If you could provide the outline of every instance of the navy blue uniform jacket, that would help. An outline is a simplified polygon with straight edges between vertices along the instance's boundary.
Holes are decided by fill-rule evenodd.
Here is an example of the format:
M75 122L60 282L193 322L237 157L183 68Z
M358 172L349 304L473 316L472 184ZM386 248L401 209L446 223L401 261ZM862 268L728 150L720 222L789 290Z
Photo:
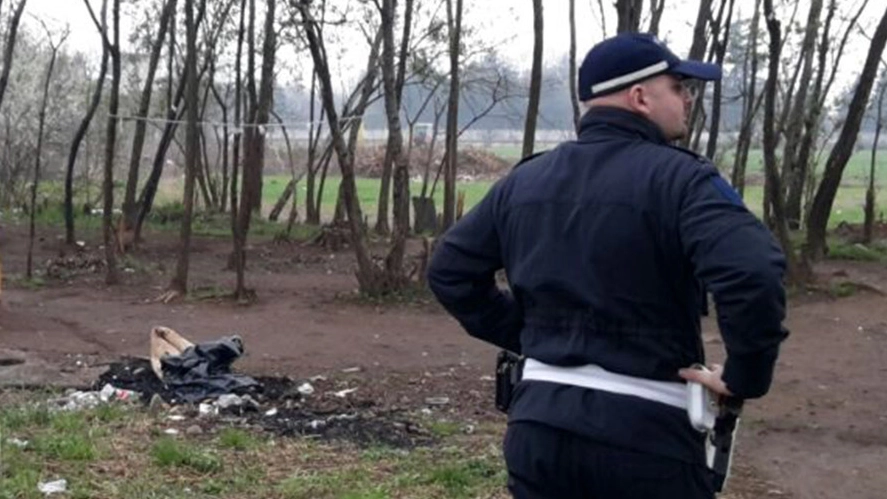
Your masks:
M549 364L567 366L593 363L613 372L657 380L679 381L678 369L705 361L700 332L700 317L707 289L713 296L727 355L723 378L735 396L755 398L768 392L779 345L788 333L781 326L784 315L784 256L771 235L705 158L669 145L657 125L639 116L616 108L594 108L582 118L578 139L526 160L492 188L482 201L443 236L429 266L428 283L440 302L472 336ZM620 445L697 461L701 439L693 433L680 410L630 397L538 382L520 383L509 420L536 420ZM649 446L630 434L646 429L664 443ZM494 273L504 267L511 291L498 288Z

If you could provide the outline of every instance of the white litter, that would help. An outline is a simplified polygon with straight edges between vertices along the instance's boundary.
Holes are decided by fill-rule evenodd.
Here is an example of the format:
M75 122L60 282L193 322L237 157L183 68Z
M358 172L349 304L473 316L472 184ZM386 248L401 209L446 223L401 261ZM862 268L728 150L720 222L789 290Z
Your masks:
M28 446L29 442L24 440L22 440L15 438L10 438L6 440L8 444L22 449Z
M315 392L314 388L310 383L306 382L297 387L297 391L301 394L307 396L313 395Z
M56 481L46 482L40 482L38 485L38 490L45 495L50 495L56 493L62 493L66 492L67 488L67 479L61 479Z
M278 409L276 408L272 408L264 413L265 416L268 417L272 417L277 415L278 413Z
M340 398L344 398L348 395L357 391L358 388L348 388L350 389L346 389L336 392L332 392L333 396Z

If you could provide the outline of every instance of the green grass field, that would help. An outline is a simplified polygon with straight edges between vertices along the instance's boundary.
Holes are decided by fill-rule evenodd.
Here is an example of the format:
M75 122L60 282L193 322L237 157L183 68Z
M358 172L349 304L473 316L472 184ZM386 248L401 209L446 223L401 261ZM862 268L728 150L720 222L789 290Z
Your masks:
M866 184L871 158L870 151L860 151L853 155L845 170L842 185L838 192L829 226L833 227L841 222L862 223ZM745 201L748 207L760 216L762 212L762 186L756 185L763 175L762 154L759 149L750 152L748 171L751 185L746 188ZM376 215L380 185L380 179L357 178L358 196L365 216L373 223ZM266 214L277 200L290 179L289 175L270 175L265 177L263 189L263 207ZM182 180L163 181L155 202L155 211L181 203ZM465 191L465 207L466 211L475 205L488 191L494 181L457 182L457 191ZM333 217L340 177L332 175L325 183L321 210L322 218L327 221ZM876 170L876 186L887 186L887 150L879 152ZM57 182L44 182L41 186L41 196L51 200L62 200L61 184ZM490 147L492 152L513 163L519 154L519 145ZM44 223L62 225L59 202L50 203L50 214L41 218ZM88 217L78 216L78 226L100 227L100 217ZM298 200L300 213L304 214L306 187L304 181L299 185ZM441 210L443 199L443 186L439 183L434 195L436 209ZM411 196L420 193L421 183L411 182ZM256 227L260 233L276 231L273 227ZM122 194L122 186L118 186L115 198L118 202ZM729 157L722 163L730 164ZM198 233L202 230L197 226Z

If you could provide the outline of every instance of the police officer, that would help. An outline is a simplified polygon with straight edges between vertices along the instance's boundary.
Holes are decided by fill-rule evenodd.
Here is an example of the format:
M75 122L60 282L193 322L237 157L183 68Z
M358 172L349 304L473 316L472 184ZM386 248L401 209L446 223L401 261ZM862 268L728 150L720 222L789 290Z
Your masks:
M525 356L524 378L514 390L504 447L510 490L516 498L711 498L715 494L712 476L705 460L704 435L691 426L686 409L685 380L692 379L708 387L713 393L743 399L760 397L768 391L784 328L784 257L771 235L706 159L670 144L688 133L688 113L692 99L688 81L720 79L719 66L677 58L662 42L649 34L622 34L595 45L579 68L579 95L585 109L576 139L528 159L493 187L484 199L442 237L429 267L428 282L438 299L472 336ZM712 293L727 354L725 365L706 372L688 368L705 362L699 318L706 308L706 291ZM498 288L493 274L504 267L511 291Z

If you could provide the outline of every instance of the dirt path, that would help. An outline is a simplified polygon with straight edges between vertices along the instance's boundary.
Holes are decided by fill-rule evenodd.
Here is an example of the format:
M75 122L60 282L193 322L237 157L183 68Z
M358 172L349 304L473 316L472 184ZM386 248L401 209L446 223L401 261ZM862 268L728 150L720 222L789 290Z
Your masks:
M314 247L260 243L251 248L249 282L259 293L259 302L247 307L216 299L163 304L152 301L161 291L174 264L175 245L170 236L158 235L128 263L123 285L108 288L101 284L101 272L80 271L73 265L38 289L27 289L15 277L24 271L24 231L5 229L0 245L6 280L0 307L0 359L14 359L0 362L0 383L79 383L92 380L101 363L123 355L142 356L148 353L148 332L153 325L166 325L199 342L235 332L244 338L248 355L236 364L243 372L307 377L359 366L367 383L379 383L379 396L407 398L402 392L451 396L461 413L493 414L489 379L495 350L466 336L435 304L420 300L405 304L370 304L353 299L352 257L346 252L333 254ZM730 497L883 498L887 489L887 430L887 393L882 388L887 369L887 297L866 291L838 300L820 296L801 296L794 300L788 325L792 332L779 361L776 382L768 398L748 404L738 450L740 462ZM228 250L227 241L205 238L198 240L192 263L192 285L204 296L232 288L233 275L223 270ZM825 264L820 270L826 276L863 282L874 288L887 288L887 270L877 264ZM713 321L706 321L706 343L715 360L721 347ZM46 236L36 262L59 257L54 237Z

